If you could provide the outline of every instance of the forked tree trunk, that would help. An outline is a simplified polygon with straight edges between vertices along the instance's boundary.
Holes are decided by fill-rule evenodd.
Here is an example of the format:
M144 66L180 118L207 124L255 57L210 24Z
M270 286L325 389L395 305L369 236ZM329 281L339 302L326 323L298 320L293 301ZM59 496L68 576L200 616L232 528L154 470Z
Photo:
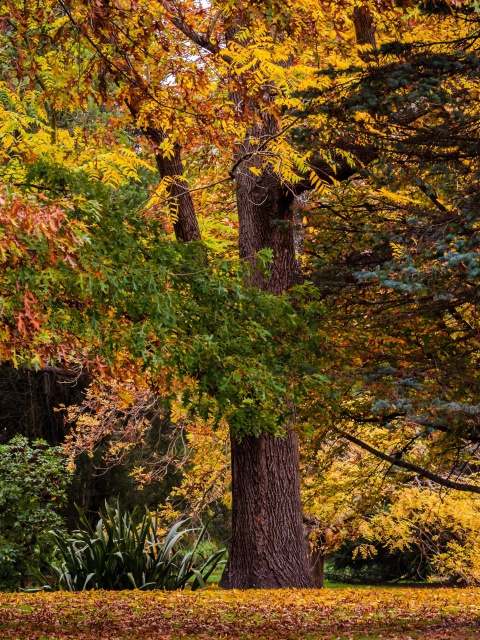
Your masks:
M307 551L304 538L300 489L300 479L298 459L298 441L295 433L291 430L286 438L274 437L267 433L258 437L246 436L240 443L232 437L232 541L230 557L220 585L227 588L247 589L284 588L289 587L304 588L312 586Z
M278 295L302 281L301 269L295 246L295 232L298 221L294 214L293 195L285 186L280 183L277 177L266 171L257 177L241 164L242 170L236 177L237 205L239 224L239 256L253 265L252 284ZM266 279L256 267L255 255L261 250L267 248L273 250L273 261L270 267L270 275Z
M312 583L307 546L305 542L300 494L299 456L297 435L290 429L285 439L263 434L259 437L248 436L239 441L232 437L232 464L233 522L231 552L227 568L222 579L222 586L232 588L262 588L311 587ZM244 155L249 158L237 167L236 176L240 258L251 262L253 269L251 283L278 295L301 280L301 269L295 253L293 195L264 164L261 157L251 153L263 149L269 137L278 134L278 121L262 108L276 99L267 85L263 96L253 98L241 94L243 90L240 81L237 94L231 95L239 113L247 110L258 116L242 146L235 151L237 161ZM175 232L179 240L187 241L199 239L200 232L191 197L182 178L181 148L177 145L172 160L157 154L157 163L161 176L176 178L170 194L178 199L178 211ZM354 17L358 43L375 45L372 21L366 5L355 10ZM226 40L233 39L240 28L249 24L249 3L239 1L226 33ZM266 280L256 266L255 254L263 248L272 249L274 258L270 276ZM212 52L179 15L172 20L188 38ZM157 145L165 134L151 127L146 133Z

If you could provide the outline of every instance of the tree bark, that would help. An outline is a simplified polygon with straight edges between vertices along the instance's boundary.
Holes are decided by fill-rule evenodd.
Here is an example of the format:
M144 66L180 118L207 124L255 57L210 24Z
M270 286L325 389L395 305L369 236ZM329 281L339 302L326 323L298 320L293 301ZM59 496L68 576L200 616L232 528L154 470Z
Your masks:
M323 588L325 579L325 554L319 549L314 549L310 555L310 568L312 576L313 584L313 588Z
M251 284L279 295L292 286L302 281L301 265L296 252L295 233L298 222L294 209L295 194L273 171L266 163L262 151L268 140L279 133L279 124L276 118L258 104L250 104L249 111L256 113L259 120L249 130L245 139L234 151L235 163L245 157L244 161L240 163L235 172L237 208L239 225L239 257L251 263L253 268ZM269 278L265 278L257 267L256 254L266 248L273 250L273 261L271 265ZM245 108L248 98L240 93L232 93L230 97L240 110ZM266 88L263 95L263 107L274 101L274 97L270 95L270 88Z
M282 588L292 587L305 588L312 586L307 550L304 540L298 455L298 437L291 430L285 439L262 433L259 437L247 436L240 442L232 436L232 541L230 557L220 585L227 588L249 589Z
M312 586L308 553L305 541L300 490L299 452L297 435L290 429L285 439L265 433L258 437L246 436L240 440L233 436L231 442L232 486L232 534L230 555L221 583L221 587L242 589L285 588L307 588ZM239 226L239 256L252 264L251 284L279 295L302 280L301 266L296 254L294 196L271 170L264 165L261 153L262 144L279 130L277 121L267 113L252 127L242 145L235 152L235 161L244 156L248 158L238 166L236 174L236 191ZM273 259L270 275L265 277L257 267L255 254L266 247L273 250ZM239 103L238 96L231 96Z
M277 178L267 171L256 177L245 172L239 174L236 181L237 201L237 208L239 220L239 254L242 259L251 262L253 269L251 284L278 295L302 280L300 264L295 248L295 225L299 223L294 219L293 204L293 196ZM257 267L256 254L266 248L273 250L273 261L270 267L270 273L266 278Z
M187 242L200 239L201 235L193 201L186 182L182 178L184 171L183 164L181 158L181 147L177 142L174 146L174 157L168 158L158 152L155 156L157 167L162 178L169 177L175 179L169 190L169 195L176 204L175 210L174 230L177 240ZM145 131L146 136L157 146L165 139L165 134L161 131L152 127L148 127Z
M375 33L376 31L372 16L367 6L355 6L353 14L353 19L356 35L356 40L358 45L369 45L374 48L376 47L376 40Z
M305 543L300 488L298 436L290 429L284 439L265 433L257 437L247 436L240 440L231 436L232 487L232 539L229 560L220 585L226 588L304 588L312 586L308 554ZM270 88L266 86L260 100L264 105L253 103L239 88L238 93L231 93L231 98L240 114L247 109L256 119L242 144L236 148L234 154L236 162L245 157L236 170L236 192L239 227L239 256L252 264L251 284L279 295L302 280L301 266L296 254L295 231L294 195L264 162L261 151L268 139L279 132L278 120L266 109L261 109L275 99ZM265 247L273 251L273 260L269 275L265 276L257 267L256 254ZM227 32L227 39L233 39L244 18L240 11L235 23Z

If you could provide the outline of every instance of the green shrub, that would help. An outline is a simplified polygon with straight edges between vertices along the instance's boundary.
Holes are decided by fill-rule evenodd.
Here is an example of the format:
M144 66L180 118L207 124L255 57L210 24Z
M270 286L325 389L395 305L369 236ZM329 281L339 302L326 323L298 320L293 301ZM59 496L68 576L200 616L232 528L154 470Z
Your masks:
M29 565L39 566L48 555L51 544L46 533L51 527L62 528L63 520L56 510L65 503L70 474L66 470L60 447L49 447L42 439L30 443L26 437L17 436L8 443L0 446L0 589L14 589L27 583L30 573Z
M177 549L178 543L193 530L180 529L185 522L179 522L172 527L163 539L159 538L157 517L147 510L138 524L135 520L135 512L124 512L118 503L114 510L107 503L95 527L91 526L82 510L78 509L80 516L80 528L68 536L51 530L50 535L57 551L57 558L49 564L53 580L42 588L58 590L78 591L96 589L114 590L135 589L184 589L189 581L192 590L202 587L215 569L224 554L224 550L213 553L196 568L195 561L199 557L198 548L205 530L201 532L192 551L186 552Z

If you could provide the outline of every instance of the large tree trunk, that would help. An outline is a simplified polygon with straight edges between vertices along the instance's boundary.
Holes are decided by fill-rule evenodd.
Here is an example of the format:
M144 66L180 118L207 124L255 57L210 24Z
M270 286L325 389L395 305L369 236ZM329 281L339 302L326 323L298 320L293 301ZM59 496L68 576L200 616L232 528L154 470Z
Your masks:
M302 278L300 265L295 246L295 233L298 222L294 215L294 196L273 174L265 170L260 176L256 176L241 164L241 170L236 178L237 206L239 221L239 252L241 258L250 262L253 267L252 284L276 294L280 294L292 286L301 282ZM273 250L273 261L270 268L270 276L265 279L263 275L256 267L255 255L261 250L266 248Z
M290 429L285 439L265 433L258 437L247 436L240 440L231 438L232 486L232 534L230 557L220 585L226 588L305 588L313 586L305 540L300 493L299 451L297 435ZM261 155L249 155L268 137L278 132L278 124L272 117L267 115L262 122L255 125L241 147L236 150L236 161L244 155L248 157L238 168L236 178L237 206L239 222L239 256L250 262L253 268L251 284L268 290L278 295L302 280L300 264L295 249L295 231L294 196L269 169L264 167ZM256 265L255 253L265 248L273 249L273 261L270 274L266 279ZM249 170L254 167L258 176Z
M312 586L307 551L304 538L300 489L300 479L298 459L298 441L295 433L291 430L286 438L275 437L269 434L263 434L257 438L253 436L245 436L241 442L232 437L232 542L229 560L221 584L224 588L283 588L290 587L303 588Z
M265 433L258 437L247 436L240 440L232 437L231 455L232 467L232 536L230 557L220 585L226 588L304 588L312 586L308 554L305 542L300 494L299 450L297 436L291 429L285 439ZM241 257L251 262L253 267L252 284L278 294L301 281L301 270L295 251L293 197L273 174L265 171L257 178L242 165L237 180L237 203L239 219L239 248ZM256 267L255 253L264 248L273 249L273 262L270 276L265 278Z
M263 433L259 438L248 436L239 441L232 437L232 536L230 556L221 585L230 588L271 588L324 586L324 554L320 553L310 559L304 531L300 493L299 455L297 436L291 430L285 439ZM239 252L241 258L250 262L253 268L251 283L278 295L302 280L301 268L296 252L295 234L294 195L265 164L262 152L269 138L278 134L279 128L276 118L260 105L252 103L240 88L230 96L240 112L246 109L257 114L257 121L252 127L243 143L235 151L236 162L245 157L238 167L236 174L237 204L239 224ZM362 7L355 12L355 27L359 44L375 45L375 31L368 8ZM270 276L266 279L256 266L255 254L263 248L273 249L273 260ZM227 33L227 39L235 37L238 26L242 24L243 16L239 14L237 21ZM266 86L262 99L264 108L276 98Z

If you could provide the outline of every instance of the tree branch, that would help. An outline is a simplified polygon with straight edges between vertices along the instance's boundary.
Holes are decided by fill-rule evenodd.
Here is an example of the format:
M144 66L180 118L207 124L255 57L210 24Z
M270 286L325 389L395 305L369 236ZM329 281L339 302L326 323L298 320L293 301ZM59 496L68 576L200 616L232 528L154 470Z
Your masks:
M206 36L198 33L179 15L175 11L173 4L167 0L160 0L161 5L163 6L171 23L181 31L186 37L199 46L215 54L219 52L219 48L217 44L210 41L210 35L215 23L219 16L216 17L215 22L213 21L209 28Z
M344 438L375 456L395 466L409 470L442 486L457 490L480 494L480 486L457 482L442 477L419 466L396 457L384 453L376 449L370 445L355 437L343 431L339 430L340 435Z

